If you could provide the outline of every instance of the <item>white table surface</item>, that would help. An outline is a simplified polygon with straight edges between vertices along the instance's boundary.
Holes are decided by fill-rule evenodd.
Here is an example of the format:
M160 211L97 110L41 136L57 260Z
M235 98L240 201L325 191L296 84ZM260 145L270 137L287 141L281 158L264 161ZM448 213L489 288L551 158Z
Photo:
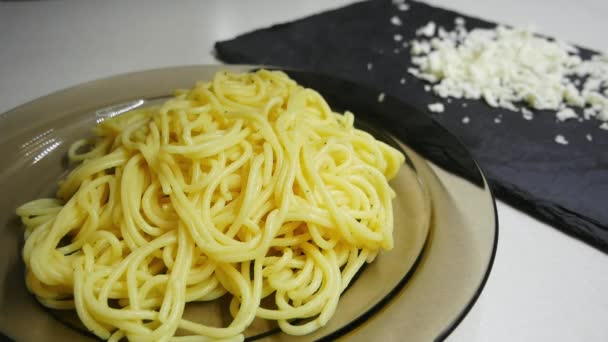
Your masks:
M231 38L241 33L340 6L349 2L344 0L286 1L272 0L239 2L219 1L144 2L140 1L66 2L57 1L0 3L0 112L54 91L86 81L130 71L168 66L217 62L211 53L214 41ZM469 315L450 337L448 341L608 341L608 256L545 225L500 202L498 206L500 225L499 246L494 268L483 294ZM535 24L539 31L572 42L608 52L608 19L608 0L432 0L432 3L491 20L516 25Z

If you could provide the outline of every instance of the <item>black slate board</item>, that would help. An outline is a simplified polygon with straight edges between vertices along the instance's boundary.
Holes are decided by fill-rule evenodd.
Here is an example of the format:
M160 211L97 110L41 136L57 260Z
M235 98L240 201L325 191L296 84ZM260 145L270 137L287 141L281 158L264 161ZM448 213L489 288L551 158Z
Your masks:
M520 209L608 253L608 131L599 129L599 122L595 120L556 122L554 112L547 111L537 112L533 121L525 120L521 114L491 107L481 101L452 100L450 104L423 89L426 82L417 79L407 73L407 68L411 67L409 50L393 39L394 34L402 34L404 41L414 39L416 30L431 20L447 29L453 29L455 17L465 17L467 28L492 27L497 24L409 0L409 11L400 11L389 1L369 1L355 4L285 24L281 24L242 35L232 40L216 43L217 56L227 63L260 64L296 68L329 74L370 86L402 100L418 110L425 111L463 140L486 173L495 194L500 198ZM442 101L446 106L445 113L435 114L428 112L427 104ZM557 134L564 135L570 144L560 146L554 140ZM391 25L390 18L396 15L402 20L402 26ZM581 57L586 58L592 55L592 51L581 49ZM467 125L462 120L465 116L471 119ZM586 140L587 134L592 134L593 141ZM500 118L501 123L495 123L494 118ZM372 63L372 69L368 70L367 63ZM401 78L407 79L405 84L400 83Z

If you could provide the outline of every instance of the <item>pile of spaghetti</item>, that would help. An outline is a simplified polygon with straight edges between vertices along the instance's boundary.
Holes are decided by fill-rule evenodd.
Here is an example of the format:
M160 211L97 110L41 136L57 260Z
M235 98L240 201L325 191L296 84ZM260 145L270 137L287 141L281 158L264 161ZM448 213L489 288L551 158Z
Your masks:
M388 183L404 162L403 154L353 126L354 118L351 113L335 114L317 92L300 86L282 72L262 70L243 74L219 72L211 82L200 82L192 89L180 92L160 106L139 108L104 121L94 129L95 139L75 143L69 150L69 159L82 162L60 183L56 198L34 200L16 209L26 228L23 256L27 268L26 285L42 304L53 309L75 309L84 326L104 340L171 340L177 333L186 337L241 340L246 329L256 317L275 321L286 334L303 335L323 327L335 312L340 295L365 262L371 262L381 249L391 250L393 222L391 200L395 195ZM226 328L205 325L182 318L188 302L214 300L227 294L231 296L229 309L233 319Z

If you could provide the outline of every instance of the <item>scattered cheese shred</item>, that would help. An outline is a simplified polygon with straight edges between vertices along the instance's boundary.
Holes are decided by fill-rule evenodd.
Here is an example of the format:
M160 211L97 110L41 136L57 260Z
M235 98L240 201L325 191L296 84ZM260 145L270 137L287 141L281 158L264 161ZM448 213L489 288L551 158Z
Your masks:
M521 111L524 119L528 120L532 120L533 118L533 112L529 110L526 108L521 108Z
M431 112L439 113L444 112L445 108L443 104L439 102L437 103L430 104L429 103L428 108Z
M391 24L397 26L401 26L402 24L402 22L400 18L396 16L392 16L390 20Z
M556 135L555 138L555 142L562 145L566 145L569 143L563 135Z
M379 94L377 100L377 101L381 103L382 102L384 101L385 97L385 93L383 92Z

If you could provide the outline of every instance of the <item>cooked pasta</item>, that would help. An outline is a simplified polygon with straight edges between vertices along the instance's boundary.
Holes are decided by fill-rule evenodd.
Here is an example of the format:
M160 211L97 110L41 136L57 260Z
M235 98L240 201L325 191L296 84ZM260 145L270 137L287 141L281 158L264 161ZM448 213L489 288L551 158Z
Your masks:
M55 309L75 309L83 325L100 338L109 340L164 341L175 339L177 335L211 339L243 340L245 330L256 317L276 321L283 332L295 335L308 334L324 326L336 311L340 295L364 263L373 261L379 251L393 248L393 216L391 202L395 194L388 184L405 160L402 153L353 126L353 113L335 114L318 92L300 86L283 72L262 70L243 74L220 72L209 82L199 82L193 89L179 91L162 105L136 109L99 123L94 129L95 138L74 143L68 153L70 160L80 162L59 185L56 198L34 200L16 209L25 226L25 244L23 250L27 287L44 306ZM231 296L229 311L234 319L225 327L208 326L183 318L186 303L214 300L225 295ZM273 304L263 308L261 300L269 296Z

